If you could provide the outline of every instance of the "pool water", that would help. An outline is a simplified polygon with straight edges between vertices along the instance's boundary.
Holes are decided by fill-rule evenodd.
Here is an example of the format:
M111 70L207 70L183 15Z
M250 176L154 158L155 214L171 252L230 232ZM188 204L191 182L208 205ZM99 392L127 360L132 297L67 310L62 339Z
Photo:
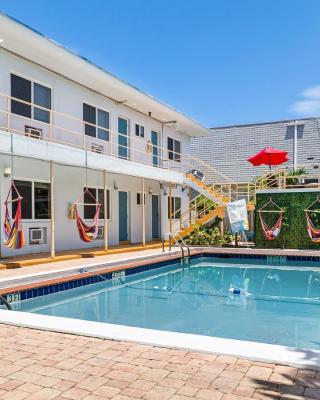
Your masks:
M252 264L252 260L243 264L209 258L191 260L191 264L182 268L180 263L116 279L14 303L16 309L35 313L162 330L283 345L291 347L320 349L320 269L303 266L287 267Z

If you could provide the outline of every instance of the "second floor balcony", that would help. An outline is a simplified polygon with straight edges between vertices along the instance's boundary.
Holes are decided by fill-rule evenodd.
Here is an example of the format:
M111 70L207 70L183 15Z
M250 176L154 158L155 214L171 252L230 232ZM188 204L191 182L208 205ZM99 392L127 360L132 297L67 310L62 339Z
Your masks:
M110 129L109 113L83 103L83 119L51 108L51 99L45 104L45 93L40 93L41 101L33 102L24 100L20 97L14 97L0 92L0 130L30 138L68 146L94 153L106 155L110 157L157 168L179 172L186 172L188 168L185 163L185 157L182 152L182 143L171 134L164 137L162 129L144 132L144 127L134 123L124 117L117 117L117 129ZM163 140L166 146L161 145Z

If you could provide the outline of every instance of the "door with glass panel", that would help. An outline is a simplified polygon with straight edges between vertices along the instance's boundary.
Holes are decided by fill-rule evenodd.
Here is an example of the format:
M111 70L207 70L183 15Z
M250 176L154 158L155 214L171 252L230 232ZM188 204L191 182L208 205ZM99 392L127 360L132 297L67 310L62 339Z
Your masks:
M119 241L127 241L128 239L128 193L124 191L120 191L118 192L119 198Z
M151 131L152 152L152 160L153 166L158 166L159 164L159 158L158 139L158 132L154 131Z
M152 238L155 239L159 238L160 234L159 233L159 196L157 195L152 195Z
M128 120L120 117L118 119L118 154L119 158L123 158L127 159L128 157Z

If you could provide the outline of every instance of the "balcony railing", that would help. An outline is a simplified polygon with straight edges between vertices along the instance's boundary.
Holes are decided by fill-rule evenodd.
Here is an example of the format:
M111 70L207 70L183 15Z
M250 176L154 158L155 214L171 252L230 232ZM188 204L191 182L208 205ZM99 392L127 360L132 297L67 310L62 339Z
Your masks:
M124 159L160 168L169 169L184 172L183 166L183 155L174 151L153 143L149 140L131 135L128 126L128 134L124 134L114 130L105 128L85 121L81 119L66 113L50 109L1 93L0 94L0 129L9 132L48 141L102 154L117 158ZM31 107L31 113L34 108L45 111L48 116L49 122L44 122L37 119L11 112L11 101ZM89 136L85 134L85 126L93 127L100 137ZM108 140L102 139L101 137L107 138Z

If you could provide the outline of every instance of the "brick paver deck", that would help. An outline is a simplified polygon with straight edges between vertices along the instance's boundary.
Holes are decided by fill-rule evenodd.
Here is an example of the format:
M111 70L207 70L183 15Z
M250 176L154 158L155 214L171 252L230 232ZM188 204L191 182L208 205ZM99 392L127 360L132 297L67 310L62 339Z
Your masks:
M320 372L252 361L224 356L148 346L144 345L37 330L4 325L0 325L0 399L7 400L59 400L101 400L105 399L124 400L134 399L155 400L243 400L251 398L260 399L281 399L293 400L306 399L320 399Z

